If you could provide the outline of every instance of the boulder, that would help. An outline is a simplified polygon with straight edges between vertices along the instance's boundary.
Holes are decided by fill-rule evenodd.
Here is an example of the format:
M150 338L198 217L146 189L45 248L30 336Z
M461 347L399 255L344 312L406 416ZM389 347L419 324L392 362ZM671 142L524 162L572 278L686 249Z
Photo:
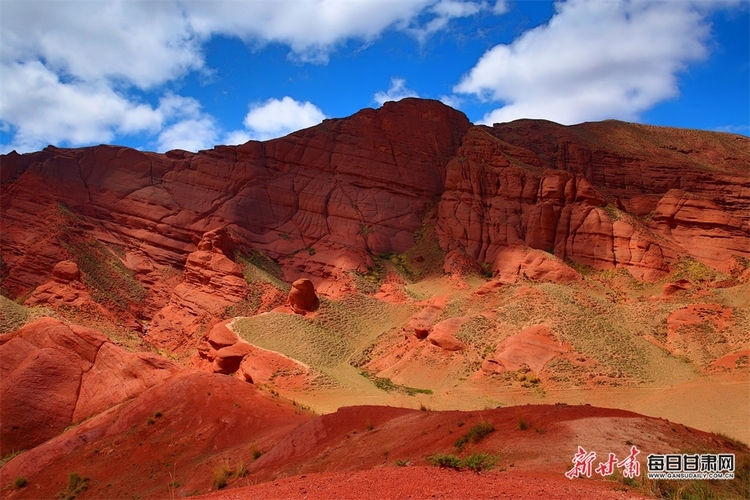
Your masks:
M293 311L297 314L304 314L317 310L320 304L319 299L315 292L315 288L312 282L306 278L301 278L292 283L292 287L289 293L288 301Z

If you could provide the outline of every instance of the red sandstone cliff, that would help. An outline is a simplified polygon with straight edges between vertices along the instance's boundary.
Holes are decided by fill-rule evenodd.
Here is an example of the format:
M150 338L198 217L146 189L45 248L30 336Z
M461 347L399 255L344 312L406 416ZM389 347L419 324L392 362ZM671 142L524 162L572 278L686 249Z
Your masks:
M140 302L139 311L122 309L146 321L173 302L181 290L163 287L164 270L187 268L184 286L188 286L203 233L225 226L238 249L256 248L280 262L288 283L304 274L318 280L340 277L339 271L367 267L371 254L409 250L429 208L437 204L436 231L443 251L455 251L498 269L508 267L497 256L529 253L504 251L521 246L554 254L560 267L567 260L601 269L624 267L641 280L663 276L680 256L688 255L725 272L750 255L750 138L729 134L661 128L610 121L565 127L550 122L523 120L491 127L472 126L463 114L435 101L408 99L308 128L280 139L192 153L174 150L163 155L110 146L75 149L48 148L38 153L2 156L0 271L4 293L15 298L48 281L54 265L63 260L109 259L121 269L109 281L133 285L128 296L120 285L112 287L112 302ZM538 275L534 262L549 263L549 259L530 259L523 269ZM82 268L84 278L95 271Z

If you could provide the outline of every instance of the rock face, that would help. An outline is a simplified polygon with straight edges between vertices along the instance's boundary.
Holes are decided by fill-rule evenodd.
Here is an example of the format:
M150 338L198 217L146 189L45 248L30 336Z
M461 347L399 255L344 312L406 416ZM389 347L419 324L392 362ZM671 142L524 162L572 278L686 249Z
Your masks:
M58 434L72 423L76 423L130 398L163 381L179 370L174 364L158 356L146 353L129 353L111 343L107 337L94 330L64 323L50 318L42 318L12 333L0 336L0 440L3 456L11 451L28 449Z
M317 310L320 303L318 296L316 295L314 285L309 279L302 278L293 282L289 295L288 301L293 311L298 314L303 314Z
M645 126L612 121L565 127L546 121L522 120L490 127L472 125L463 114L435 101L407 99L312 127L278 139L192 153L181 151L156 154L109 146L75 149L47 148L39 153L3 155L0 182L0 276L3 293L14 299L52 280L76 282L72 265L51 271L61 261L77 262L82 281L111 287L97 292L97 297L113 296L127 321L151 324L147 337L163 348L178 349L191 343L185 339L221 316L220 312L247 295L240 266L233 261L235 250L258 250L276 260L289 284L306 275L321 295L336 296L352 290L351 271L367 273L374 255L409 250L428 219L446 259L444 269L451 274L492 272L561 282L577 279L566 260L597 269L624 268L641 280L662 278L680 257L689 256L727 274L750 257L750 139L736 135ZM739 281L750 279L741 265ZM107 269L92 265L106 261Z
M39 305L60 306L64 305L77 307L90 306L99 309L103 314L107 314L105 310L93 301L87 287L80 280L80 272L77 263L67 260L60 262L54 266L50 280L36 288L26 300L24 304L31 307Z
M244 299L248 292L248 286L243 277L241 266L231 260L234 246L225 227L206 232L198 244L198 250L189 254L185 264L184 281L175 288L168 304L155 315L147 336L149 340L159 346L172 350L178 350L193 346L196 342L191 340L191 335L206 324L222 316L227 307Z
M461 147L446 168L446 183L439 207L438 233L444 250L460 249L480 262L493 262L500 251L516 242L599 269L623 267L640 279L653 279L664 275L677 254L688 254L726 272L733 256L748 256L749 215L739 208L748 203L748 139L736 136L642 126L611 121L564 127L549 122L522 120L493 127L473 127L465 136ZM689 192L689 204L676 188ZM698 209L706 209L708 217L698 216Z

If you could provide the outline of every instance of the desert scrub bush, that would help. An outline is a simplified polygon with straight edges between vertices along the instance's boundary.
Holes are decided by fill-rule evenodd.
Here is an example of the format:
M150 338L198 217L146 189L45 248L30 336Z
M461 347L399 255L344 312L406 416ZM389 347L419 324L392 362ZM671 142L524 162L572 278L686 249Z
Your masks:
M121 311L128 311L129 305L133 303L139 303L145 298L146 292L145 288L135 279L133 271L127 268L119 258L108 248L96 239L82 239L71 232L62 231L61 245L72 254L81 272L83 282L91 288L91 297L97 302L117 309Z
M28 482L26 478L22 476L17 478L16 478L13 483L14 488L19 489L20 489L26 486Z
M87 489L89 484L89 477L81 477L77 472L71 472L68 477L68 483L67 490L58 493L56 497L65 500L73 500Z
M229 468L227 464L223 464L213 470L212 481L213 487L218 490L219 490L227 486L228 479L233 475L233 471Z
M494 425L490 422L482 422L470 428L469 431L457 440L453 445L460 451L469 442L476 444L483 440L490 433L495 431Z
M395 465L399 467L405 467L411 464L411 462L410 458L405 458L407 459L398 459L395 461Z
M441 454L437 453L427 458L428 462L435 466L443 468L450 468L455 470L468 469L474 472L479 472L483 470L488 470L495 466L500 458L486 453L473 453L463 459L451 454Z
M442 468L449 468L457 470L461 469L462 462L460 458L454 455L450 454L442 454L436 453L427 458L428 462L433 465Z
M482 352L484 357L493 352L497 343L497 331L495 322L486 317L481 315L477 315L464 322L454 336L462 341L475 347Z
M248 251L235 251L235 261L241 264L243 271L243 277L250 285L260 282L270 283L285 294L289 292L291 286L282 280L283 273L280 266L272 259L261 252L256 250Z
M474 472L479 472L483 470L488 470L495 466L499 459L498 457L485 453L473 453L462 460L460 465Z
M701 282L714 280L717 276L718 272L692 257L683 256L679 258L678 262L675 267L673 273L673 279L686 279L692 282Z
M518 420L518 426L519 430L523 431L527 430L529 426L527 422L523 417L519 417Z

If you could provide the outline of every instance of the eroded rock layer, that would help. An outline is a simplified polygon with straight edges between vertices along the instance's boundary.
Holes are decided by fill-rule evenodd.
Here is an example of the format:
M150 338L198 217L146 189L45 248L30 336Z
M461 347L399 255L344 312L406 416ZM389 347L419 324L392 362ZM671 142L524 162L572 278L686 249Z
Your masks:
M2 289L7 296L17 297L48 281L56 263L70 259L82 266L93 251L100 260L106 249L124 268L113 278L136 280L131 296L121 297L122 284L113 287L113 300L139 302L141 310L122 309L145 323L175 300L181 291L162 287L164 270L185 268L184 286L205 287L198 279L224 259L232 261L227 245L243 250L255 248L279 262L287 283L306 276L325 294L325 280L341 280L347 270L367 271L372 255L409 250L430 209L442 251L482 264L489 270L574 277L563 263L571 262L599 269L624 268L641 280L663 277L678 258L687 255L727 273L750 257L750 139L736 135L645 126L612 121L567 127L544 121L522 120L490 127L472 126L463 114L435 101L407 99L308 128L279 139L197 152L175 151L157 154L110 146L75 149L48 148L38 153L2 156L2 232L0 239ZM214 244L204 239L204 233L226 228ZM550 257L507 249L520 247L547 253ZM232 276L241 279L238 269L226 270ZM82 268L84 278L93 271Z

